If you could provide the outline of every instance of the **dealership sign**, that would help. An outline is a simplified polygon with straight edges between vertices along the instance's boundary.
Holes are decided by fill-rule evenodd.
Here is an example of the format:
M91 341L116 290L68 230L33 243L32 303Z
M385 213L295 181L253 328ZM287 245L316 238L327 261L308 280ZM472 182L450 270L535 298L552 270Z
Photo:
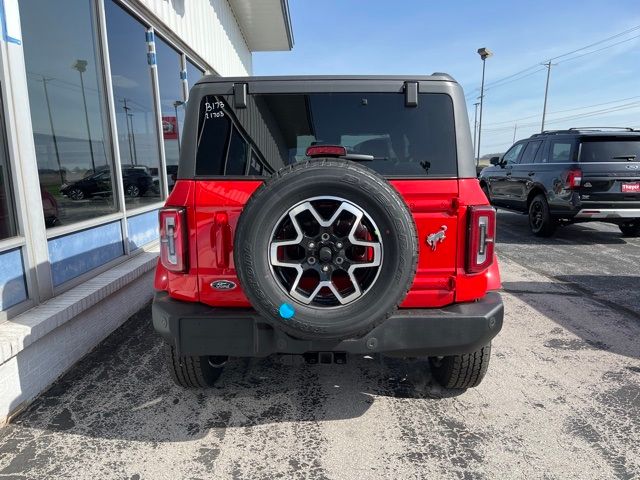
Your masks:
M164 140L178 140L178 131L177 118L174 116L162 116L163 136Z

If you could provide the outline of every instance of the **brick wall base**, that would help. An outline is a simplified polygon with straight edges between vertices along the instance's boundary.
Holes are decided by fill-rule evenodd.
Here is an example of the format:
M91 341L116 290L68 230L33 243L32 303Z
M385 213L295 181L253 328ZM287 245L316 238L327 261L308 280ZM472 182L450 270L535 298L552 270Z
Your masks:
M153 293L153 270L140 276L125 287L120 289L28 346L0 366L0 427L22 410L42 392L112 332L151 300Z

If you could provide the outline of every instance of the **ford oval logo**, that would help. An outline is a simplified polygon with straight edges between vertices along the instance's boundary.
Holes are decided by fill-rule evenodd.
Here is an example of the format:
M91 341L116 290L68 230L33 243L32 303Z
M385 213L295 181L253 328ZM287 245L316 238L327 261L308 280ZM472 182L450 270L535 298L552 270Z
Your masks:
M629 169L637 170L640 169L640 166L636 165L627 165L626 168Z
M211 283L211 287L217 290L231 290L236 288L236 283L232 281L226 280L218 280Z

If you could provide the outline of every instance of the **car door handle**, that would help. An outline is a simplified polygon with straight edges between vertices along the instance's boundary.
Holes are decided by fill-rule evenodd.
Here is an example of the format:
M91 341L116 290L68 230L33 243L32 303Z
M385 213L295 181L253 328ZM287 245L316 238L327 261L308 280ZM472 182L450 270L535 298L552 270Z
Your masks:
M228 216L226 212L216 212L214 219L214 226L213 230L214 236L212 244L214 245L216 256L216 266L219 268L228 268L230 263L229 261L232 250L231 239L231 231L228 219Z
M528 176L534 176L535 174L535 172L534 171L530 171L529 173L528 171Z
M510 171L509 170L506 174L506 176L512 176L512 172Z

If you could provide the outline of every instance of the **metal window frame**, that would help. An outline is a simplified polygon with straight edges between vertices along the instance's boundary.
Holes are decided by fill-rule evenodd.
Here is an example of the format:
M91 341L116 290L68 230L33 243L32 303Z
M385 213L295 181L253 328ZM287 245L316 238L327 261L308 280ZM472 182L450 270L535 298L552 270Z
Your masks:
M0 313L0 322L14 317L40 303L62 293L107 270L153 247L157 242L152 242L132 252L129 245L128 218L161 208L168 195L168 186L162 129L162 118L157 67L150 66L150 78L154 100L154 108L160 164L161 199L150 204L127 208L124 192L110 61L105 10L105 0L91 0L91 17L97 42L96 53L101 65L98 69L98 81L103 88L101 100L106 110L104 121L104 140L114 168L114 194L117 210L110 214L53 228L47 229L43 219L37 161L29 101L25 60L20 18L10 25L16 41L0 41L0 93L3 100L0 107L4 116L4 127L7 140L7 151L17 235L0 241L0 253L17 248L21 249L28 299ZM124 255L54 288L48 249L49 240L80 231L115 222L120 222ZM146 28L157 34L180 55L180 69L187 71L187 60L205 73L218 74L208 63L187 45L156 16L136 0L113 0ZM6 8L19 13L19 0L3 0ZM183 101L188 101L188 78L181 78Z
M0 252L17 247L21 247L27 291L27 300L0 313L0 320L10 318L53 296L53 288L50 268L42 205L28 91L24 49L21 41L22 35L18 0L4 0L5 13L9 8L18 16L18 20L10 25L12 33L17 39L11 42L2 41L0 51L4 124L10 169L18 236L1 242Z
M177 35L169 29L165 27L161 19L148 10L138 0L112 0L126 10L133 16L148 28L152 27L166 42L176 50L183 53L197 66L205 72L211 72L211 74L219 76L218 72L212 67L199 55L193 50ZM98 0L102 2L111 0Z

